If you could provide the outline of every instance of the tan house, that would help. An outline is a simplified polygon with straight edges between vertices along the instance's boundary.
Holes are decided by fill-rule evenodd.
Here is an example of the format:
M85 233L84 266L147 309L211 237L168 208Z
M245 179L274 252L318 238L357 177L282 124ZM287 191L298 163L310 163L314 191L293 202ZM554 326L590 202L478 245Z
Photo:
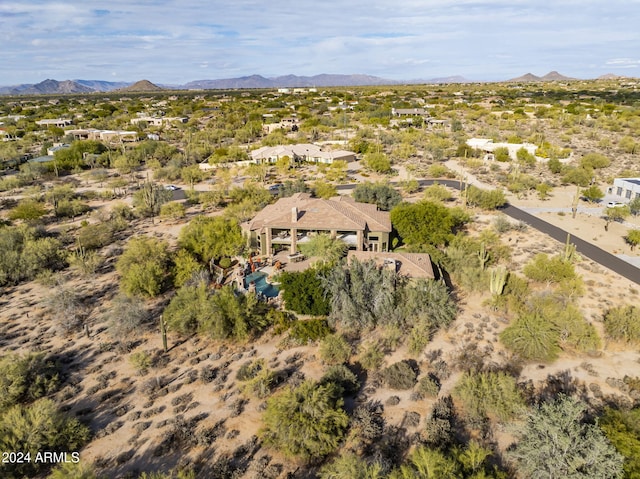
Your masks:
M155 126L169 125L173 123L187 123L189 119L186 117L157 117L143 116L141 117L130 119L130 123L134 125L145 121L148 125Z
M65 130L65 134L73 136L76 139L85 139L103 141L112 141L116 140L129 141L138 141L138 132L134 131L126 131L106 130L94 129L90 128L88 129L83 129Z
M274 204L267 206L251 220L241 225L250 248L259 250L261 255L271 255L287 249L292 254L296 254L298 244L308 241L313 235L326 234L343 241L352 249L359 251L387 252L389 247L389 236L392 230L389 213L377 209L376 205L356 202L350 197L343 196L326 199L313 198L307 193L297 193L290 197L280 199Z
M405 252L389 253L380 253L369 251L349 251L347 258L349 262L356 258L359 262L374 261L378 267L386 267L409 279L435 279L435 275L432 262L429 254L423 253L409 253Z
M316 144L294 144L292 145L280 145L271 147L267 146L259 148L250 152L252 160L257 163L274 163L280 158L286 156L295 162L301 162L331 164L336 160L340 160L348 162L355 161L356 157L355 153L350 151L326 149Z
M37 120L35 123L40 126L54 126L62 128L64 128L64 127L72 124L72 120L68 119L64 119L58 118L56 119L47 119Z

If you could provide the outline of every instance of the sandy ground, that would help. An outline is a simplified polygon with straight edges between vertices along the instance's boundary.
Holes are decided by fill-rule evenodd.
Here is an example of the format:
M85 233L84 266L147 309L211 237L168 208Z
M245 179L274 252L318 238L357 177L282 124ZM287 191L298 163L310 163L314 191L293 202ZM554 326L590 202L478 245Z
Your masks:
M148 351L151 355L159 354L162 346L156 316L131 353L115 350L102 316L116 292L116 274L109 265L93 278L66 277L80 291L95 290L97 299L89 304L90 338L80 333L67 337L57 335L51 319L43 308L42 299L51 294L51 288L33 281L4 291L0 302L0 353L42 351L60 358L69 372L64 388L55 395L67 410L88 423L96 436L82 451L82 460L96 463L113 477L120 477L128 471L162 469L197 459L210 465L218 458L248 446L261 427L262 401L244 394L235 376L239 367L247 361L262 358L275 370L293 368L308 378L318 379L326 368L319 359L317 345L281 350L280 339L267 334L255 342L228 348L204 339L169 336L170 349L165 358L141 377L128 360L133 351ZM426 351L440 351L440 357L451 365L451 375L442 385L441 395L451 392L460 374L454 366L461 351L474 345L487 361L503 364L510 359L499 343L498 335L507 325L506 318L485 305L486 295L462 294L460 298L460 314L449 330L438 332ZM640 375L638 349L606 342L598 355L592 357L567 351L553 364L527 364L522 371L521 381L532 380L538 387L553 376L578 381L588 388L594 383L604 394L623 394L606 379ZM587 293L579 301L583 314L601 331L601 316L612 305L638 303L640 287L588 260L582 260L576 266L585 279ZM605 233L602 219L596 214L579 213L576 219L553 210L538 213L544 219L613 253L637 257L621 239L629 226L613 223ZM368 398L385 403L385 418L389 424L404 425L407 411L420 414L421 426L407 426L408 433L418 432L436 398L414 399L409 391L396 391L368 382L362 386ZM553 254L561 251L563 245L530 228L525 231L510 231L500 239L514 248L509 270L518 271L535 254L542 251ZM209 446L179 447L158 453L157 448L168 435L178 415L188 419L201 418L194 430L199 431L219 425L220 437ZM174 242L186 221L163 220L154 224L147 220L138 225L136 233L163 237ZM568 191L557 189L548 201L510 199L517 207L543 209L566 208ZM259 450L254 458L268 456L264 460L283 475L296 466L272 451ZM158 380L164 385L160 394L152 398L143 392L147 382ZM386 365L411 357L404 346L386 358ZM424 352L417 359L421 378L433 368ZM207 383L201 379L204 368L217 368L221 378ZM478 213L476 222L478 230L489 226L494 216ZM501 446L506 447L512 438L506 432L497 438ZM245 477L261 477L260 473L250 468ZM395 406L388 403L393 395L400 400ZM307 262L291 264L297 268L305 267Z

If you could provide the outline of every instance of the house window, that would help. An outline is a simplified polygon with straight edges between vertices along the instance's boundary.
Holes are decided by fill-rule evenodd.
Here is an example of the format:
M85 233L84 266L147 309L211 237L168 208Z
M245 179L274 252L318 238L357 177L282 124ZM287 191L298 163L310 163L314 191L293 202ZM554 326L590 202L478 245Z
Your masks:
M622 189L622 187L618 187L617 190L617 196L622 196L623 187Z
M632 194L632 191L631 190L627 190L625 196L626 198L630 199Z
M387 250L387 244L388 243L384 242L383 241L381 251L386 252Z
M368 237L370 241L378 241L379 239L379 237L377 236L370 236Z

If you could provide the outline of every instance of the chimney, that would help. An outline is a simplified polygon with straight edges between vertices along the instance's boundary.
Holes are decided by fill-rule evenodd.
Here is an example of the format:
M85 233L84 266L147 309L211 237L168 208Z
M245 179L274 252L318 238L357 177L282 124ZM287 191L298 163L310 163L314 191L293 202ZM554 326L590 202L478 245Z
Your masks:
M297 207L293 206L291 212L291 221L294 223L296 223L298 218L298 211Z

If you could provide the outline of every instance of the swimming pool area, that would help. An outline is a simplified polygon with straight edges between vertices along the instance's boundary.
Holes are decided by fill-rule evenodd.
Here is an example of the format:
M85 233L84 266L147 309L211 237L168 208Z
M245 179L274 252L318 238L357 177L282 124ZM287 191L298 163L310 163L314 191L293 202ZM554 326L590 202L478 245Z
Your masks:
M249 284L255 281L256 291L269 298L277 297L279 290L277 286L271 284L266 281L267 273L261 271L257 271L248 275L244 278L245 282L245 288L249 290Z

